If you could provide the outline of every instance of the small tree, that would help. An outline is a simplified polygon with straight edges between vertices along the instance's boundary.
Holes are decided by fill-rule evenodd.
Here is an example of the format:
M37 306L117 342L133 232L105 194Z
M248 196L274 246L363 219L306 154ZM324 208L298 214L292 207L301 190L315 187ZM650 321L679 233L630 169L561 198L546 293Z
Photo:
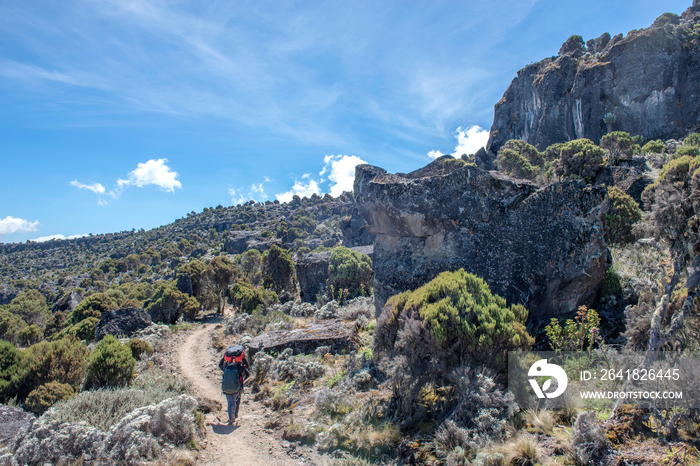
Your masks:
M640 220L642 216L642 212L635 200L615 186L607 187L609 206L603 217L603 224L605 235L609 242L614 243L626 244L635 240L632 230L632 225Z
M233 280L240 273L238 268L229 258L222 256L218 256L211 260L204 271L202 279L202 287L203 295L216 304L218 313L223 314L225 304L226 292Z
M294 264L291 256L289 252L273 245L264 257L264 273L263 285L267 288L272 288L278 295L282 301L292 299L297 296L297 284Z
M628 158L632 153L633 142L628 132L616 131L607 134L601 138L601 147L608 151L608 160L607 161L608 165L616 165L619 159L622 157Z
M129 347L122 345L118 339L111 335L106 335L100 342L90 356L87 371L87 376L85 384L87 389L108 387L110 388L124 386L132 380L135 374L135 360Z
M241 311L249 313L260 307L264 307L278 302L277 294L274 291L257 288L247 280L243 279L235 282L231 289L231 296L234 303Z
M262 276L262 254L256 249L250 249L242 254L240 262L241 271L244 277L250 282L255 285L261 284Z
M347 290L348 292L346 299L352 299L359 296L368 296L372 295L373 277L372 262L368 255L360 253L343 246L339 246L332 249L329 265L329 284L336 293L340 290Z

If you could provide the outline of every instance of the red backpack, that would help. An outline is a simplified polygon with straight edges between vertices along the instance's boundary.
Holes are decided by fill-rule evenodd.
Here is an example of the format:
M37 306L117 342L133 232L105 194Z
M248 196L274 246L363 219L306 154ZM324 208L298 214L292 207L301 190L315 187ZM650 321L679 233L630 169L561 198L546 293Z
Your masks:
M229 347L225 352L224 357L225 362L228 364L233 363L231 362L240 363L245 358L245 354L243 346L239 345Z

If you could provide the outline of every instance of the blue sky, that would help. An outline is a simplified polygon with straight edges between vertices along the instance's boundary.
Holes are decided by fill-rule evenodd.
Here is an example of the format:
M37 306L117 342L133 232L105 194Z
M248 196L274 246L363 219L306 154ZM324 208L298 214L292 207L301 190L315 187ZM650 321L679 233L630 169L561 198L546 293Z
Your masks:
M571 34L581 34L586 41L608 31L613 34L649 26L665 10L680 14L692 1L606 1L570 2L526 0L494 2L456 1L404 2L378 1L325 2L64 0L60 2L9 0L0 4L0 242L153 228L209 206L238 204L241 200L285 199L314 192L337 194L350 184L355 163L366 162L394 172L408 172L429 163L431 150L447 153L478 146L493 121L493 109L519 68L554 54Z

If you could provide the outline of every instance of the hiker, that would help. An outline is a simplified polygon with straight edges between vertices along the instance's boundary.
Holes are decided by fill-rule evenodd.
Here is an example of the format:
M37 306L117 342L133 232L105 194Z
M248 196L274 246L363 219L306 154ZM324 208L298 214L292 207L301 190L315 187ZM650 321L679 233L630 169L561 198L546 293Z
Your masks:
M227 400L228 422L229 426L235 424L237 417L244 386L244 381L249 377L248 364L243 347L239 345L228 347L218 366L223 372L221 389Z

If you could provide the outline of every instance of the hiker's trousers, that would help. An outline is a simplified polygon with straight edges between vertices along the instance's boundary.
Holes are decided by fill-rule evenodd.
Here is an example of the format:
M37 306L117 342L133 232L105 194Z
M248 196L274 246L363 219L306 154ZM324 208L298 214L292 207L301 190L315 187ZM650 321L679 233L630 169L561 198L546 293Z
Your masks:
M231 395L225 394L227 400L228 410L228 415L229 421L232 421L238 417L238 413L242 391L237 394Z

